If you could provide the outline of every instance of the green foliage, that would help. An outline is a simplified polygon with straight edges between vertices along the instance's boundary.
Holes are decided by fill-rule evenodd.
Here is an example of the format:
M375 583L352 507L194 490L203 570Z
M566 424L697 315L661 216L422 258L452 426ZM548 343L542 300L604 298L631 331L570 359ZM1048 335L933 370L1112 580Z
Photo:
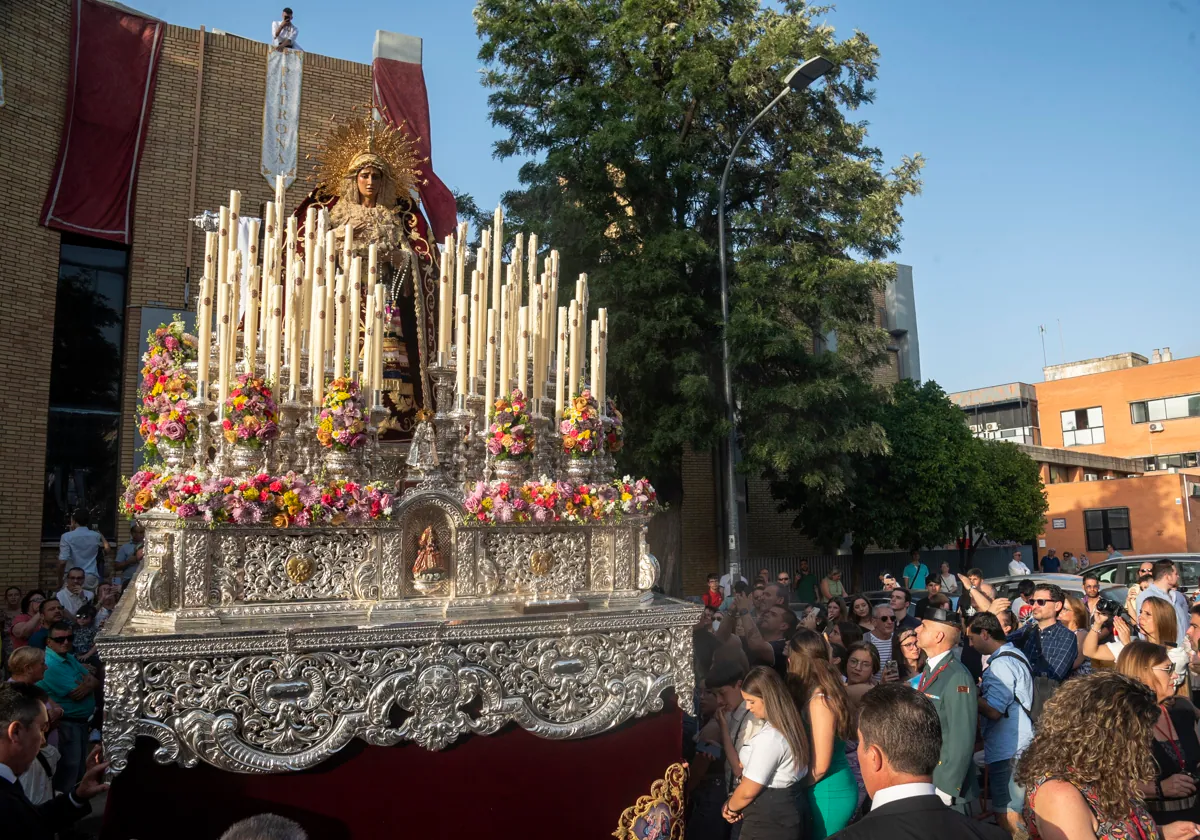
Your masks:
M728 207L732 307L730 333L742 445L749 469L829 497L847 486L849 458L884 452L883 428L871 421L868 409L878 401L867 380L884 355L885 334L875 326L875 299L894 269L883 261L899 244L900 202L919 190L919 156L887 173L878 150L867 145L865 125L846 115L871 100L878 50L862 32L841 40L817 20L825 10L790 1L766 8L754 0L481 0L475 12L493 122L508 133L496 146L497 157L530 157L520 170L521 188L504 196L512 229L534 232L563 251L562 298L568 298L577 272L588 272L593 305L610 308L609 389L624 410L628 432L622 467L650 474L667 496L677 495L681 447L711 448L727 432L722 421L719 283L717 256L717 190L725 160L738 134L781 88L781 77L806 57L825 54L838 68L818 89L788 96L750 135L731 174ZM824 336L837 331L837 350L822 353Z
M1039 468L1035 461L1014 445L1000 441L974 440L975 456L980 466L977 479L970 491L971 510L967 522L977 534L975 545L985 535L994 540L1027 543L1037 538L1044 528L1044 519L1048 504Z

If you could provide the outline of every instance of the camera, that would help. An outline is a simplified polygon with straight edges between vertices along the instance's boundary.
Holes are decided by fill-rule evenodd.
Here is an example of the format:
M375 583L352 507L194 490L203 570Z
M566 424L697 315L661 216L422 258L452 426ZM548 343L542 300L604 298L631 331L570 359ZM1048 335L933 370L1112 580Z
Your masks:
M1123 610L1123 605L1111 599L1105 597L1101 597L1096 606L1096 611L1110 617L1114 617Z

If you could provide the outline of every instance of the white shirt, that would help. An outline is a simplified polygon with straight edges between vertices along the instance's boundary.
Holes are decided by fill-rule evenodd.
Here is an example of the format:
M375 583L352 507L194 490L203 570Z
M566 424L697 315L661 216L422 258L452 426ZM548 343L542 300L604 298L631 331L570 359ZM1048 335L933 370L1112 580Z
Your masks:
M735 752L740 756L742 748L763 728L765 722L751 714L743 701L727 715L727 726ZM725 771L727 787L731 786L733 778L731 758L727 757Z
M791 749L783 735L767 722L758 733L743 747L739 750L739 758L743 767L743 777L772 789L788 788L807 774L807 768L803 766L797 767Z
M72 619L82 606L93 599L93 593L85 589L81 590L79 595L75 595L64 586L55 596L59 601L63 608L66 615Z
M931 673L935 670L937 666L943 659L951 654L951 651L947 650L928 658L926 666Z
M732 589L734 582L728 572L720 578L719 585L727 599L732 596ZM747 579L739 574L738 578L740 581L748 583Z
M892 638L884 639L877 638L872 632L868 631L864 636L864 640L868 642L874 646L879 654L881 666L884 665L892 659Z
M906 783L885 788L877 791L872 799L872 810L895 801L922 796L936 795L937 791L932 783Z
M290 40L292 43L290 49L301 50L301 48L298 44L298 28L291 22L284 23L280 21L272 23L272 33L273 35L272 46L279 47L282 40Z
M1031 573L1029 567L1021 561L1013 560L1008 563L1008 571L1009 575L1028 575Z

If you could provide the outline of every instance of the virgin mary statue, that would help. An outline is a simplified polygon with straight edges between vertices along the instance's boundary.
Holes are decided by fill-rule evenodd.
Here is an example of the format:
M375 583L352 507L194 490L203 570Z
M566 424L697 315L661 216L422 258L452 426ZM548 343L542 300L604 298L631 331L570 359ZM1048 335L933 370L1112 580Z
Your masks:
M411 439L419 409L431 410L432 391L427 375L427 348L435 348L437 251L429 235L429 227L418 211L416 188L422 177L421 166L428 162L419 159L414 141L402 130L373 117L369 109L341 122L334 121L317 154L319 159L315 169L317 187L295 211L302 225L309 205L327 208L337 243L339 270L349 270L342 264L346 224L353 230L352 256L359 256L366 267L371 244L378 246L378 282L384 284L388 301L384 336L385 400L391 415L380 428L386 439Z

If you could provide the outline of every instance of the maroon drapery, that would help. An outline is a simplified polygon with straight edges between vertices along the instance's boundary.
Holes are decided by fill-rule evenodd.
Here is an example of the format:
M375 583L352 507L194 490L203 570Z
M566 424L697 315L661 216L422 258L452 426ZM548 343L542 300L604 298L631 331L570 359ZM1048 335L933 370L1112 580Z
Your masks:
M41 223L49 228L130 244L138 166L145 143L164 33L164 23L91 0L73 0L70 64L67 103L58 156L42 212Z
M428 183L418 186L423 206L439 243L456 230L457 219L456 204L452 193L434 172L431 154L430 123L427 92L421 64L376 57L372 65L375 104L383 108L387 119L394 125L403 121L407 132L415 139L421 157L431 159L424 167L423 177Z

